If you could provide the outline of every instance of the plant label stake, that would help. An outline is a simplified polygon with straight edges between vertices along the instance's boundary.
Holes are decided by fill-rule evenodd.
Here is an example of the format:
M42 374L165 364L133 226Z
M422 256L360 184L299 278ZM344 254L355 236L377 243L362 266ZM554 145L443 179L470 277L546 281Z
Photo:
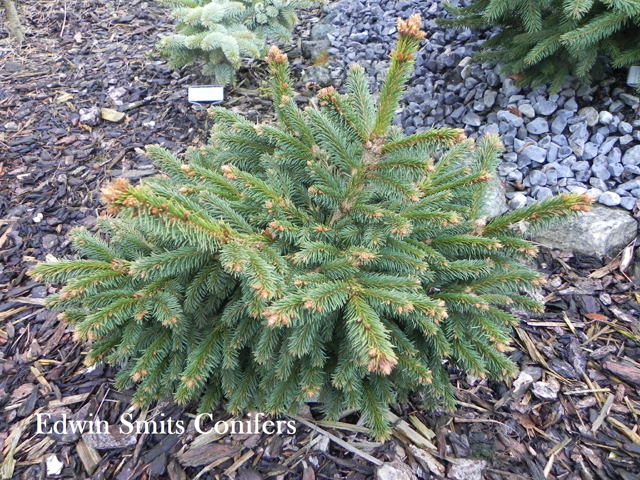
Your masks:
M627 84L632 87L639 87L640 85L640 66L634 65L630 67L628 73Z
M188 102L197 105L200 109L204 108L199 104L201 103L220 104L224 99L224 88L220 86L207 85L209 86L192 86L188 88Z

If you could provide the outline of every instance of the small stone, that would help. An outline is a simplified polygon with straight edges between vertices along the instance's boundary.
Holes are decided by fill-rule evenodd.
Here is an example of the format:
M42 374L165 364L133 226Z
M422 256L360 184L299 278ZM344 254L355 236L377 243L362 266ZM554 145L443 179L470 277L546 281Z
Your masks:
M632 211L637 203L637 199L634 197L622 197L619 205L627 210Z
M556 116L551 125L551 130L553 134L558 135L562 134L568 123L566 118L562 116Z
M622 145L626 145L630 143L634 140L632 135L627 135L629 134L625 135L621 136L623 137L619 137L619 143Z
M522 118L506 110L502 110L497 113L497 116L500 121L504 121L508 123L516 128L518 128L523 125L524 122Z
M534 110L540 115L544 116L548 116L552 114L556 111L558 107L556 103L551 101L542 101L534 104L533 105Z
M58 245L59 241L58 236L54 234L47 234L43 236L42 241L42 246L45 251L50 251L52 250Z
M546 150L534 145L526 147L522 152L520 156L531 161L538 163L544 163L546 158L547 152Z
M406 465L396 461L391 463L385 463L380 467L376 471L376 480L415 480L416 478L411 471L411 469Z
M610 163L620 163L622 158L622 153L620 149L616 147L612 149L612 150L607 157L607 162Z
M517 94L521 92L521 88L516 86L514 81L510 78L506 78L503 83L503 84L502 88L504 93L507 98Z
M575 175L575 180L584 184L588 181L591 176L591 172L589 168L588 169L581 171L576 172Z
M547 178L547 185L551 185L552 186L557 184L558 180L558 174L556 170L555 169L551 169L547 171L546 170L545 174Z
M587 125L583 123L583 124L572 125L577 127L573 132L569 139L569 143L573 151L576 155L581 156L583 152L584 146L589 137L589 133L587 127Z
M592 159L596 157L598 153L598 145L595 144L591 142L589 142L585 144L583 151L583 157L581 157L585 160L589 160Z
M462 118L462 122L466 125L467 125L475 127L479 127L482 123L480 118L476 113L472 112L467 112Z
M613 120L613 116L610 112L606 111L601 111L598 116L598 118L599 122L603 125L607 125L611 124Z
M311 40L325 40L329 34L333 34L336 30L336 26L330 23L326 22L326 17L325 20L315 24L311 30Z
M529 118L534 118L536 113L533 107L529 104L523 104L518 107L518 109L522 115L523 115Z
M534 382L532 389L532 393L541 400L552 401L557 399L560 388L559 382L553 377L549 377L549 382Z
M564 109L573 112L577 112L578 110L578 106L574 98L569 98L571 99L567 100L563 106Z
M571 165L571 169L575 172L579 172L588 170L590 166L589 162L583 161L580 161L576 162Z
M604 205L612 207L620 205L621 198L618 194L609 191L602 194L599 199L599 203L601 203Z
M629 191L640 188L640 180L636 179L634 179L618 185L618 188L625 191Z
M31 293L31 297L36 298L44 298L48 295L47 288L46 286L40 286L38 287L32 288Z
M510 162L502 162L498 167L498 173L500 176L505 177L518 168L516 163Z
M460 67L465 68L463 67L469 66L473 64L473 60L472 57L468 56L466 57L465 57L458 63L458 67Z
M632 165L636 166L640 164L640 145L636 145L625 152L624 156L622 158L622 162L625 166L628 165Z
M626 93L621 93L618 97L619 99L627 105L631 107L633 107L639 104L640 104L640 98Z
M490 90L486 90L483 96L483 101L484 105L488 108L492 108L494 105L496 100L497 94L498 96L497 92Z
M521 171L519 170L514 170L506 176L506 180L512 182L521 182L523 179L523 175Z
M626 122L620 122L618 126L618 132L623 135L627 135L632 133L633 129L632 125Z
M529 181L530 185L534 186L538 185L539 186L543 186L547 184L547 178L545 174L539 170L533 170L528 176Z
M558 157L559 147L554 143L550 143L549 147L547 149L547 161L550 162L554 162L556 161Z
M587 122L587 125L593 127L598 123L599 119L599 115L597 110L593 107L584 107L578 111L578 115L585 118Z
M99 123L100 119L100 109L96 106L86 109L79 109L78 114L79 112L79 122L88 126L95 126Z
M599 154L606 155L610 152L619 139L619 137L608 137L600 146L598 152Z
M539 135L549 132L549 126L547 121L542 118L536 118L536 119L527 124L526 128L529 133Z
M609 170L607 165L599 164L594 164L592 167L592 172L599 180L604 181L609 180L611 176L611 174Z
M571 148L567 146L562 146L558 151L558 157L562 159L563 159L570 156L573 153Z
M547 199L553 197L553 193L551 189L547 187L540 187L537 191L535 196L537 201L542 201Z
M574 174L570 167L570 166L565 165L561 165L556 163L553 167L553 168L556 172L558 177L561 178L573 178Z
M514 210L526 206L527 202L527 197L523 194L521 193L517 193L509 202L509 207Z
M602 145L605 139L605 135L599 132L591 136L590 141L591 142L598 146Z
M464 106L461 106L456 109L450 114L451 119L455 120L456 122L460 120L465 112L465 110L466 110ZM415 123L415 118L414 121Z
M524 393L534 381L533 376L526 372L522 371L517 378L513 383L513 396L515 397L520 395Z
M618 163L611 163L607 165L607 168L613 177L620 177L624 171L624 167L622 164Z
M581 97L588 95L592 92L592 88L588 85L587 85L582 84L579 88L576 93L576 96Z
M487 462L484 460L475 459L457 458L452 463L449 469L447 477L453 480L482 480L484 471L487 467Z
M618 100L616 100L610 104L608 108L611 113L617 113L621 111L624 107L624 103Z
M4 126L5 130L8 131L17 131L19 128L18 124L16 122L12 121L5 123Z
M624 168L626 172L627 172L633 175L640 175L640 166L628 165L627 164Z
M366 31L356 33L352 33L349 38L354 42L363 43L369 38L369 32L365 30Z

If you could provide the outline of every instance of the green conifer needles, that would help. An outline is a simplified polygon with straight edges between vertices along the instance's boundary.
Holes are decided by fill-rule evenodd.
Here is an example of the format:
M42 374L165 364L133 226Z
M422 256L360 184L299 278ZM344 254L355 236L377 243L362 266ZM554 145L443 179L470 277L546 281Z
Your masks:
M455 20L440 20L445 25L472 27L501 26L502 31L484 43L484 52L479 56L480 60L502 65L504 74L520 75L521 81L535 87L551 81L551 91L559 91L568 75L572 75L585 82L589 82L593 68L602 66L602 58L608 58L614 68L630 66L640 61L640 2L625 0L548 0L544 1L526 0L473 0L470 6L459 8L448 5L447 9L453 16Z
M236 70L240 67L242 58L258 58L266 53L266 38L276 41L290 41L290 33L297 21L295 10L317 6L323 2L316 0L265 0L257 2L253 0L163 0L175 8L172 14L176 17L178 34L165 37L158 43L159 52L168 57L171 66L176 69L200 60L203 64L203 73L214 77L216 81L224 86L233 80Z
M509 341L509 327L517 321L508 308L542 308L525 294L541 282L539 275L517 262L536 253L531 244L517 236L513 224L525 220L535 227L589 208L590 199L579 195L564 195L492 220L486 219L484 198L502 147L496 135L485 136L477 145L457 129L435 129L406 136L390 124L422 36L419 16L397 21L400 40L377 103L361 66L350 68L345 96L328 87L318 93L319 104L300 111L294 99L287 57L273 46L268 57L277 125L255 125L223 107L212 109L216 120L209 146L189 151L185 162L156 145L147 150L164 174L133 187L121 179L102 190L114 218L102 219L104 238L75 229L72 241L86 260L63 260L36 266L37 277L66 284L49 305L64 310L79 339L92 341L88 360L122 365L117 381L119 387L137 386L135 401L141 405L171 394L180 403L198 399L205 412L225 400L228 410L294 411L302 403L316 397L330 417L336 418L344 409L357 408L377 438L388 436L388 404L406 400L410 392L422 392L427 407L454 405L446 368L455 366L479 376L502 377L514 371L504 352Z

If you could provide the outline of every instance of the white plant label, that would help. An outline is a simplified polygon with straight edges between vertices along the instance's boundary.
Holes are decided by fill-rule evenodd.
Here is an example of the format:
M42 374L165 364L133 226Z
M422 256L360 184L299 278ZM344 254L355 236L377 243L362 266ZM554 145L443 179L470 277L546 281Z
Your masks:
M210 103L221 103L224 99L224 88L221 86L191 86L188 90L188 101L191 103L205 102Z
M632 87L638 87L640 84L640 66L635 65L630 67L628 73L627 84Z

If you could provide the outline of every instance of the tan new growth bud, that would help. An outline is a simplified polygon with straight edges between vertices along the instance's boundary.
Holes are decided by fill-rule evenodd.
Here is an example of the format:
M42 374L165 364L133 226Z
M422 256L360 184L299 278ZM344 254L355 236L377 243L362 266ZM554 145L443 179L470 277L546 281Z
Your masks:
M130 185L128 180L124 178L118 178L106 186L101 190L102 198L106 203L112 203L116 201L118 197L127 192Z
M398 19L397 22L397 27L398 31L401 36L406 36L413 37L417 39L421 39L426 36L426 32L422 31L421 28L422 22L420 14L416 14L411 16L408 20Z
M285 63L287 60L287 55L281 52L281 50L276 46L274 45L270 47L267 57L266 56L265 60L269 64L273 62L278 63Z
M318 98L322 100L329 99L330 99L335 95L336 91L334 87L332 86L328 86L330 87L322 88L318 93Z
M385 354L381 354L369 360L368 367L368 371L373 372L379 373L385 375L389 375L398 362L396 358L392 356L386 356Z

